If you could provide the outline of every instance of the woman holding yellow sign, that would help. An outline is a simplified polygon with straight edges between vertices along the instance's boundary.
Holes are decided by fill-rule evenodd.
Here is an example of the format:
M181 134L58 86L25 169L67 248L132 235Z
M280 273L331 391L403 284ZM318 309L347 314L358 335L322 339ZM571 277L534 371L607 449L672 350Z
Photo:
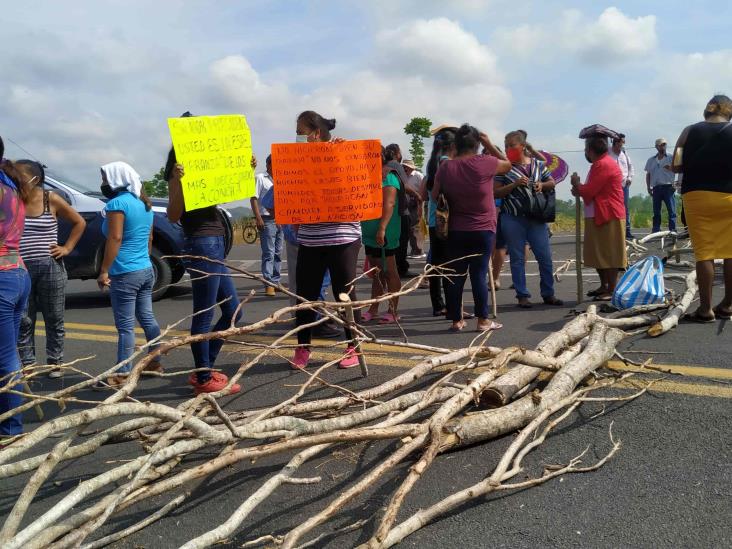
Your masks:
M361 227L359 222L329 222L321 223L300 224L298 230L298 240L299 248L296 272L297 294L309 301L317 300L321 290L321 286L326 270L330 271L333 293L336 298L342 293L353 294L355 288L346 286L357 277L357 260L361 244ZM326 119L314 111L305 111L298 116L296 142L326 142L331 141L330 131L335 129L335 119ZM291 363L294 368L301 369L306 367L310 358L311 328L303 328L298 333L298 345ZM338 365L342 368L350 368L358 365L358 357L354 346L349 343L344 357ZM296 325L301 326L315 322L316 312L308 309L296 311ZM351 330L345 328L346 339L352 340Z
M208 206L186 212L181 181L184 176L184 167L177 162L175 150L171 147L164 171L164 179L168 181L169 197L167 215L171 222L180 221L185 234L186 254L197 258L186 260L186 266L191 277L194 315L191 322L191 335L202 334L212 331L219 331L230 327L235 314L237 322L241 315L236 290L227 268L222 262L225 258L224 227L215 206ZM220 338L212 341L190 343L196 369L202 369L191 375L189 381L196 394L218 392L230 382L225 374L208 370L213 367L224 342ZM215 303L220 303L221 316L212 329ZM229 394L240 392L240 384L233 384L229 389ZM185 113L184 117L192 115Z

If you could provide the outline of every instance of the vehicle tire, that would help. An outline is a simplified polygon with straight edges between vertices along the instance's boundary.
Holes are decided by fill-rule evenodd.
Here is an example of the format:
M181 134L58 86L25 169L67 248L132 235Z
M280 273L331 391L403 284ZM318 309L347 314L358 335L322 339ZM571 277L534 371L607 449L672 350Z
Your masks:
M252 244L256 242L258 234L257 229L250 225L243 228L243 240L248 244Z
M156 301L162 298L167 292L172 281L172 269L168 261L162 259L162 254L157 248L153 247L150 257L155 278L152 294L152 300Z

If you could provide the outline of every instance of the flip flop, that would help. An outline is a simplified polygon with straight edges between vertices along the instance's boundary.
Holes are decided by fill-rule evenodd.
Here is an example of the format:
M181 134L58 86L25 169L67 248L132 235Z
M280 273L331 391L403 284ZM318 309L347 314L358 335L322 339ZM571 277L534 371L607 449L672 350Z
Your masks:
M386 313L380 318L379 323L381 325L396 323L402 318L397 315L398 316L395 316L391 313Z
M463 330L465 328L466 324L463 320L457 325L452 325L449 327L449 331L454 332L459 332Z
M693 313L689 313L685 314L683 318L689 322L700 323L704 324L705 323L714 323L716 319L714 316L710 318L711 317L706 317L699 314L697 310Z
M373 314L367 311L365 311L361 313L361 319L363 323L371 322L373 320L374 316Z
M732 319L732 313L728 312L726 312L719 306L712 308L716 318L724 320L728 320Z
M594 297L600 295L601 295L605 292L599 288L598 289L592 290L587 292L586 295L588 297Z
M477 327L477 331L482 332L496 330L500 329L504 326L502 324L492 321L488 321L490 322L486 323L485 327L481 327L480 322Z
M599 302L609 302L613 299L611 294L599 294L594 297L592 301Z

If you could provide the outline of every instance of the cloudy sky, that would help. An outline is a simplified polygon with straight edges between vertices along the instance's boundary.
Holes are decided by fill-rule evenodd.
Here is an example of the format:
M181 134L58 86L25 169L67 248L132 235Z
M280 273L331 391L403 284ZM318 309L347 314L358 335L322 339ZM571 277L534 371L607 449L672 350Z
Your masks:
M336 134L348 138L374 138L409 145L402 128L412 116L428 116L434 123L467 121L488 132L498 143L509 129L524 128L535 146L552 151L574 151L582 147L577 137L580 127L599 122L627 134L627 147L651 147L656 136L674 141L682 127L699 119L706 101L716 92L732 93L731 4L724 2L599 1L409 0L215 1L161 0L32 1L3 3L3 77L0 83L0 136L14 140L54 169L89 185L96 185L100 164L125 159L147 178L160 168L169 145L166 118L190 110L197 114L245 113L252 129L255 152L263 159L271 143L294 141L296 114L310 108L339 121ZM638 171L634 191L642 191L642 167L652 150L629 150ZM562 153L575 171L587 171L581 153ZM23 154L8 144L8 157Z

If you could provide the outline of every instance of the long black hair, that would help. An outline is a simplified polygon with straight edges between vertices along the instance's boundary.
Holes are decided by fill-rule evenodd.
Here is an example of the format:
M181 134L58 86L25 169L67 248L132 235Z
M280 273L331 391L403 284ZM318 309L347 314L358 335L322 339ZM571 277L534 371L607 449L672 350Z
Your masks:
M426 187L428 191L432 191L434 184L436 174L441 156L455 144L455 132L450 129L444 129L435 135L433 145L432 152L426 167L427 176Z
M42 186L45 182L45 171L43 166L41 163L34 160L26 159L16 160L15 164L18 165L23 166L32 176L37 178L37 181L35 182L35 186Z
M319 130L320 132L320 140L324 142L330 141L331 137L330 131L336 128L336 119L328 119L314 111L310 110L300 113L296 121L303 124L312 131Z
M174 167L177 162L175 151L173 146L171 145L167 158L165 166L163 178L165 181L169 181ZM190 111L186 111L179 117L183 118L195 116Z
M466 123L457 130L455 143L456 143L457 154L461 155L465 153L477 151L480 141L479 131L474 127Z

